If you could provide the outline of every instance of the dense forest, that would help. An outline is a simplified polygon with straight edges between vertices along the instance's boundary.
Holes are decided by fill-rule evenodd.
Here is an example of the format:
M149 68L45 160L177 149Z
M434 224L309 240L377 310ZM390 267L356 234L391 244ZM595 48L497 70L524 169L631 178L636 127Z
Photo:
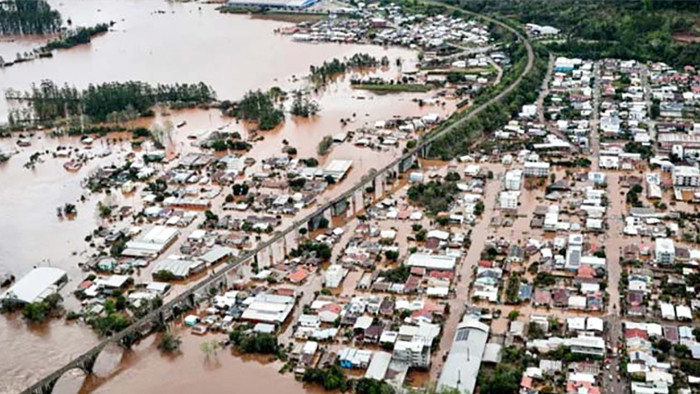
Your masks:
M34 117L40 121L46 121L80 115L86 115L93 121L106 121L111 114L127 111L140 115L149 114L149 108L158 103L168 103L183 106L193 105L211 102L215 97L214 91L204 83L188 84L160 85L152 86L146 83L137 81L104 83L97 85L89 85L87 89L82 90L66 85L61 87L49 80L44 80L38 85L32 85L31 91L20 94L13 91L8 91L5 97L9 100L28 102L31 106Z
M533 23L552 26L562 29L564 35L563 39L552 43L551 49L572 56L591 58L613 57L627 59L633 58L644 61L662 61L675 66L694 65L700 64L700 42L680 42L681 36L692 39L700 39L700 1L675 0L517 0L449 0L454 4L458 3L461 7L473 11L485 13L493 13L525 23Z
M0 35L16 35L45 34L57 32L60 28L62 22L61 17L58 11L51 9L50 5L44 0L4 0L0 2Z

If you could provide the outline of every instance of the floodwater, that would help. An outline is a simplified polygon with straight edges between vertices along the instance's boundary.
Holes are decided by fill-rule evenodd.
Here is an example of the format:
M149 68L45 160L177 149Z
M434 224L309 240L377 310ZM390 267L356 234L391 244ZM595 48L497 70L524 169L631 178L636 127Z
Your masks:
M0 90L24 90L44 78L85 88L88 84L112 81L140 80L152 83L198 82L210 84L221 99L239 99L247 90L277 86L290 90L304 85L295 78L307 74L310 65L360 52L407 61L415 61L415 53L403 49L356 45L293 43L289 37L273 33L287 23L251 19L244 15L220 15L212 4L179 3L155 0L49 0L76 27L111 21L117 22L110 32L93 40L92 44L54 53L54 57L24 63L0 70ZM62 165L67 160L44 155L34 170L22 168L34 152L55 151L59 145L79 146L73 138L52 139L37 133L28 148L19 148L19 153L0 166L0 218L0 273L11 273L20 278L35 266L56 266L68 271L69 281L63 292L68 309L74 309L76 301L68 295L84 275L77 266L91 253L84 239L100 223L94 209L101 200L139 207L138 196L108 195L87 195L79 183L94 168L123 161L130 148L128 141L115 144L110 156L89 161L78 173L67 172ZM83 390L149 392L163 388L179 392L204 387L219 391L304 392L302 386L277 373L278 366L259 367L257 360L245 362L222 351L218 368L205 365L198 347L202 339L184 332L183 355L174 359L161 357L151 345L141 345L127 354L120 365L97 380L91 378ZM429 94L376 95L352 90L347 80L340 80L315 96L321 107L320 115L311 119L288 119L279 129L263 133L265 140L256 143L249 154L259 162L266 156L281 153L283 139L298 149L300 157L315 156L316 145L326 135L352 130L395 116L419 115L433 112L445 115L454 109L454 105L418 107L412 98L429 98ZM0 321L0 354L14 357L0 357L0 392L17 392L96 344L98 340L89 328L57 321L30 330L20 316L1 316ZM227 130L248 133L247 127L210 110L182 110L147 122L187 121L187 125L174 131L174 151L191 151L188 135L203 135L224 125ZM353 159L353 167L345 180L318 199L322 202L345 191L372 168L380 168L400 155L399 147L381 153L347 143L335 146L322 160ZM41 44L40 38L0 40L0 56L10 59ZM59 381L57 392L74 392L81 385L82 375L74 374ZM66 220L56 217L56 208L69 202L77 205L78 215ZM0 140L0 150L16 149L15 138ZM0 98L0 122L7 117L8 104ZM395 66L381 74L389 76L399 73ZM352 119L343 129L339 119ZM103 138L95 146L107 144Z
M139 80L154 83L192 83L202 81L213 87L220 99L239 99L247 90L283 86L289 77L307 75L310 66L320 64L325 60L365 52L376 56L387 55L391 58L401 56L405 58L414 57L408 50L361 45L293 43L289 36L275 34L273 30L290 25L283 22L252 19L244 15L219 14L214 4L181 3L156 0L126 0L122 1L98 0L51 0L50 3L66 17L71 17L74 26L82 26L111 21L117 22L108 33L94 39L91 44L56 52L53 58L39 59L0 70L0 92L7 89L24 90L43 79L50 79L60 85L67 83L82 88L93 82ZM36 39L0 43L0 54L7 59L13 59L17 53L36 47ZM0 119L6 119L8 105L2 99L0 107Z

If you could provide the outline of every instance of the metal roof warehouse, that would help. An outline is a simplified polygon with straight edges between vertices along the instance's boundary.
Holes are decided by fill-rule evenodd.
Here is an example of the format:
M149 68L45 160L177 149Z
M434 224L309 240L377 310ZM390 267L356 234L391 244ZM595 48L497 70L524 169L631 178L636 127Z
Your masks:
M454 256L439 255L435 255L419 253L414 253L409 256L406 265L410 267L421 267L430 270L454 270L456 259Z
M34 269L18 281L2 295L2 301L6 301L11 300L23 303L30 303L40 301L46 297L57 292L60 287L67 282L67 276L66 271L52 267L40 267Z

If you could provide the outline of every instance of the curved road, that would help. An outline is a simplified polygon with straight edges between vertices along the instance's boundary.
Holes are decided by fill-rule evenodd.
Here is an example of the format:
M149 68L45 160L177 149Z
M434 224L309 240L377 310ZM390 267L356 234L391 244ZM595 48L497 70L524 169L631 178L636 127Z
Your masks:
M366 185L381 175L396 168L402 162L419 154L425 146L451 132L465 122L482 112L488 107L502 99L520 85L524 77L530 73L533 67L535 58L533 49L529 40L518 31L502 22L488 16L464 10L454 6L432 1L427 1L423 3L441 6L449 10L461 12L472 17L496 24L513 33L526 48L528 57L526 65L521 75L501 92L486 102L476 107L470 109L468 114L462 116L451 124L420 142L416 147L383 168L367 175L359 182L337 198L322 205L315 211L278 233L267 241L262 243L252 250L221 269L214 275L198 283L188 290L137 321L127 328L92 348L26 389L22 393L43 393L45 388L53 383L65 373L70 370L78 367L98 354L110 343L116 343L130 336L149 323L157 320L162 313L167 314L174 307L184 302L191 296L201 293L210 287L215 286L223 280L228 272L236 268L253 256L281 240L288 234L307 223L313 218L322 214L338 202L352 196L357 190L363 190ZM450 316L460 316L454 310Z

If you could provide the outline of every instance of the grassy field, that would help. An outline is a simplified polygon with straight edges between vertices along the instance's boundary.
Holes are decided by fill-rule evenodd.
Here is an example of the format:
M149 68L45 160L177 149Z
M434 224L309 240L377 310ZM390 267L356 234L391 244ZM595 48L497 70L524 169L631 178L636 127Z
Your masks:
M249 7L245 8L237 7L230 7L225 5L218 8L219 12L223 13L238 14L250 14L252 19L260 19L294 23L307 22L314 22L328 18L326 14L295 12L291 12L263 10L257 7Z
M430 90L429 86L421 84L353 84L352 86L354 89L371 91L377 93L387 93L410 92L426 92Z
M477 75L486 74L493 74L496 70L491 66L487 67L475 67L463 69L454 68L444 69L433 69L427 71L427 75L436 75L459 74L465 74L463 75L472 74L479 74Z

